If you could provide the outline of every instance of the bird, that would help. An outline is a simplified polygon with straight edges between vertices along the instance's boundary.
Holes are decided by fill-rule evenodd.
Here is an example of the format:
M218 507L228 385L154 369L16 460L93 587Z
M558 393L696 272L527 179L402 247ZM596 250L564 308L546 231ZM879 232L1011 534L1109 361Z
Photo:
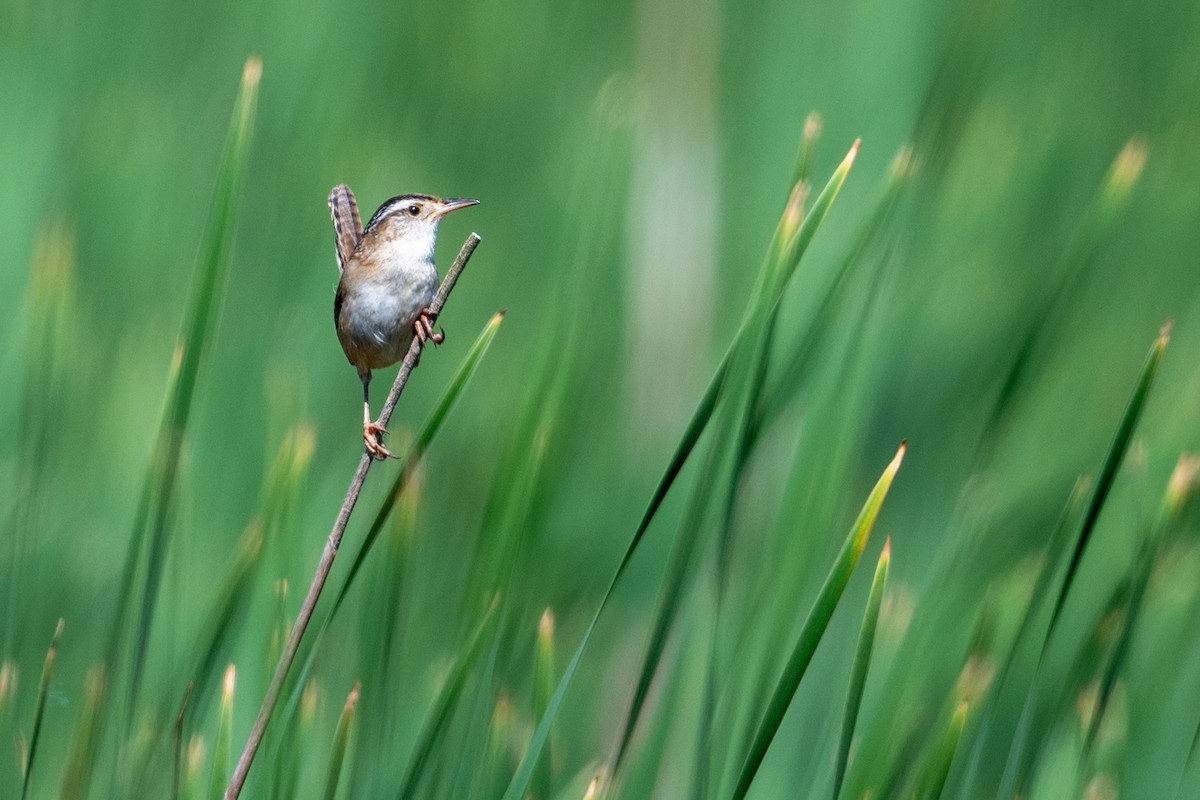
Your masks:
M386 430L371 417L369 395L372 370L383 369L403 359L415 335L424 347L426 343L441 344L445 334L433 331L435 316L430 309L439 280L433 253L439 221L448 213L478 204L479 200L467 198L444 199L426 194L402 194L384 201L363 229L354 194L346 183L333 187L328 199L335 235L335 248L340 276L334 300L334 317L337 335L348 361L356 368L363 387L363 438L366 451L372 458L383 460L393 455L381 442Z

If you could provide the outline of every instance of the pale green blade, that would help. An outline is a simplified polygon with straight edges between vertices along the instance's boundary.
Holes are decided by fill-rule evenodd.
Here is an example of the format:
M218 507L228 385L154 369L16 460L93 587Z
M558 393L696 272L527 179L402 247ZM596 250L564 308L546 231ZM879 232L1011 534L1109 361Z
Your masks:
M857 562L903 458L906 446L902 443L895 456L883 472L854 522L806 620L751 743L731 797L735 800L745 797L774 738L803 676L835 610Z

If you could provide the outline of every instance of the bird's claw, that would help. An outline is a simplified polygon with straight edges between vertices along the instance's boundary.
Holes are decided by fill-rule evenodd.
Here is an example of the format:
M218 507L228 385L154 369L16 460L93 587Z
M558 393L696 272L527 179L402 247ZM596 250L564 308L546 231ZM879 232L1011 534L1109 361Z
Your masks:
M364 424L363 433L365 448L372 458L379 460L385 460L390 457L396 457L382 444L382 435L388 432L383 426L376 422L369 422Z
M432 323L437 318L430 309L426 308L421 311L414 323L415 334L423 346L430 340L434 345L439 345L443 343L445 339L444 330L434 331Z

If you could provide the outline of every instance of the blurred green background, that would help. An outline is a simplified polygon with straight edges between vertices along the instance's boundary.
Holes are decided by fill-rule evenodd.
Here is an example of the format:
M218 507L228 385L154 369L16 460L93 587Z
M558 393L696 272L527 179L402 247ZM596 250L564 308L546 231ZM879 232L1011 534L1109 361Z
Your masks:
M859 135L862 153L785 298L778 340L798 337L833 272L864 234L869 242L777 423L767 430L742 491L730 579L739 614L786 619L805 611L847 525L901 438L910 450L879 526L894 543L885 630L863 710L880 758L935 719L972 646L984 598L1020 592L1077 476L1097 471L1153 338L1169 317L1175 324L1162 371L1067 611L1085 638L1126 570L1178 455L1200 447L1200 6L1187 2L710 2L253 3L247 5L4 1L0 6L0 375L0 469L4 595L0 656L17 680L0 707L0 796L15 796L44 654L57 618L66 619L31 796L56 797L90 669L103 658L133 523L206 224L240 71L249 54L263 59L259 104L230 263L185 439L142 692L145 715L172 716L190 676L188 654L263 497L264 479L289 431L312 439L311 457L276 525L220 657L239 666L232 739L239 747L268 681L279 614L292 617L360 453L358 380L339 349L329 312L337 276L325 197L335 182L351 184L365 216L390 195L411 191L481 198L480 206L443 223L437 257L443 269L471 229L484 239L441 318L449 341L423 359L391 422L394 443L418 428L491 313L508 310L493 347L427 456L395 563L376 558L318 659L313 775L321 772L340 705L354 680L364 679L364 705L341 796L388 796L432 697L492 593L504 591L507 628L487 673L472 684L481 708L513 695L519 743L537 720L527 708L534 634L543 607L554 609L559 665L569 658L742 313L788 191L806 115L818 110L824 125L811 167L818 188ZM1200 639L1192 623L1200 558L1188 522L1151 587L1154 626L1133 641L1125 725L1103 767L1122 797L1169 796L1184 769L1200 709ZM554 783L568 793L611 755L690 476L685 472L603 618L555 729ZM817 790L829 774L843 687L857 629L856 612L837 615L751 796L793 797ZM707 623L711 592L701 572L670 653L679 688L651 701L680 704L680 731L644 733L655 745L632 770L659 797L688 797L688 716L697 707L705 649L687 644ZM1132 138L1146 165L1117 211L1089 227L1113 160ZM916 167L891 215L863 233L893 156L910 145ZM375 466L346 542L359 542L395 465ZM130 789L109 739L91 783L91 797ZM499 796L479 776L441 779L425 796ZM211 745L216 694L195 709L194 731ZM495 506L523 492L504 528L516 532L498 544ZM864 790L874 768L856 764L848 785ZM456 734L495 725L464 712ZM957 765L947 789L976 797ZM161 769L134 796L162 796ZM382 403L392 370L376 377L372 401ZM514 489L514 464L530 468L529 485ZM1020 607L1000 600L1000 630ZM1061 797L1048 768L1038 791ZM396 633L385 658L373 636ZM869 569L849 589L861 604Z

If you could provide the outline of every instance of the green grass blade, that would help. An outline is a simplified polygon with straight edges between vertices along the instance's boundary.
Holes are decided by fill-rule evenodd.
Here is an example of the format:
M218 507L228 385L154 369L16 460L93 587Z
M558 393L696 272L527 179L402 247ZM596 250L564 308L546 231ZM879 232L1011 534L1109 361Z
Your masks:
M311 680L304 687L302 694L295 728L290 731L289 746L280 750L275 762L274 779L271 786L271 800L293 800L299 793L301 769L306 757L307 745L310 740L315 718L317 702L317 688Z
M1124 610L1120 635L1101 677L1096 704L1089 723L1082 750L1081 763L1086 766L1091 760L1096 739L1119 674L1126 662L1145 596L1153 572L1160 546L1170 525L1175 522L1188 495L1193 491L1196 471L1200 464L1195 457L1186 455L1180 457L1170 479L1154 524L1142 543L1133 571L1132 584Z
M1098 478L1092 497L1077 535L1072 553L1054 605L1046 638L1047 644L1052 635L1091 535L1131 441L1168 342L1170 327L1169 322L1163 328L1151 348L1132 396L1127 406Z
M823 124L821 115L814 111L808 114L803 124L801 142L796 160L791 184L794 185L809 180L812 160L816 145L821 133Z
M941 740L930 755L928 763L922 773L913 796L917 800L937 800L941 795L959 744L969 708L968 703L964 700L958 706Z
M253 596L253 580L261 565L264 541L269 531L276 530L284 517L289 499L298 491L310 463L316 439L310 430L295 428L283 438L263 485L260 511L243 532L233 552L233 559L213 598L212 604L204 616L204 622L194 641L188 661L191 671L187 676L195 685L195 701L198 708L208 708L210 694L217 681L219 665L227 659L231 641L231 633L238 621L248 613Z
M1014 667L1022 643L1031 637L1044 638L1044 630L1040 635L1035 632L1035 621L1050 599L1053 582L1070 539L1071 532L1083 513L1091 485L1090 479L1081 476L1076 482L1048 538L1040 568L1018 624L1012 645L1006 649L994 682L997 687L1005 687ZM1002 693L996 690L987 697L979 728L981 734L975 740L964 785L974 788L977 778L979 765L989 745L988 735L994 728L993 723L998 710L997 704Z
M753 738L731 797L738 800L745 797L792 700L794 694L835 610L862 551L904 455L906 447L903 443L880 477L851 528L833 567L829 573L808 616Z
M431 756L450 720L454 708L487 638L487 633L496 617L500 598L496 598L473 633L466 648L443 685L423 724L404 774L397 796L398 800L413 800Z
M847 766L856 723L868 674L880 609L890 564L890 537L885 543L875 571L860 632L852 669L837 755L832 796L836 800L840 793Z
M214 739L213 758L208 795L209 800L220 800L223 796L230 769L232 746L233 703L235 690L236 672L234 666L230 663L225 670L223 684L217 731Z
M554 689L555 662L554 653L554 616L548 607L543 613L538 626L535 657L534 686L534 719L540 719L544 716ZM539 761L539 766L535 773L532 785L532 796L538 800L549 800L552 796L552 743L548 743L545 754Z
M350 731L361 688L360 682L356 681L349 693L336 727L328 772L323 795L324 800L332 800L336 797L339 780L348 744Z
M817 351L817 344L825 340L838 319L836 312L851 283L850 279L857 265L861 264L878 232L894 212L902 190L914 173L911 153L904 148L893 160L887 179L874 204L864 217L853 244L832 275L828 278L815 312L790 350L785 353L777 375L769 384L753 425L753 437L757 436L795 394L801 383L809 374L812 357Z
M59 800L79 800L85 796L88 782L95 758L95 751L99 734L106 683L105 671L102 665L98 665L89 670L85 684L83 707L77 722L74 736L63 773L63 780L59 794Z
M135 627L131 673L129 683L129 717L136 704L167 546L168 516L171 509L181 451L189 420L206 340L212 328L221 289L230 263L237 213L256 108L262 62L253 57L246 62L220 172L218 176L210 219L205 233L186 319L176 351L177 362L147 479L139 515L144 514L131 544L131 564L142 558L141 547L147 547L145 581ZM121 593L131 592L134 569L127 563ZM118 614L123 614L125 597L119 599Z
M24 764L21 796L22 800L27 797L38 748L50 684L56 663L58 646L65 622L61 617L58 622L45 658L39 686L39 690L27 755Z
M174 729L174 741L172 795L173 800L177 800L181 795L183 776L184 726L186 710L193 691L194 686L190 681L186 688L185 693L178 712Z
M992 451L996 437L1010 410L1015 407L1015 399L1030 368L1038 344L1045 336L1048 326L1059 317L1054 312L1075 285L1106 235L1110 234L1119 215L1125 208L1144 167L1147 155L1146 143L1139 137L1127 142L1116 158L1106 178L1099 195L1082 219L1077 230L1065 247L1056 269L1057 273L1048 291L1040 295L1026 317L1029 321L997 395L977 447L980 454Z

